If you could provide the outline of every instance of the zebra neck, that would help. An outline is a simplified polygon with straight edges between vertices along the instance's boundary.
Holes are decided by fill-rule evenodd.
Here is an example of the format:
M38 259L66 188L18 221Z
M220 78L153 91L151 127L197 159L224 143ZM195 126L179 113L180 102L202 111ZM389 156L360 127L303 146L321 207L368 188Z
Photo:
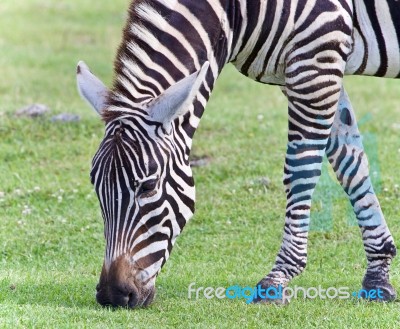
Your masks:
M230 0L220 1L212 0L197 2L190 0L181 1L173 0L158 0L149 2L144 0L137 0L132 2L122 40L115 62L115 76L114 83L109 100L110 106L114 112L128 112L123 110L135 108L135 104L141 104L157 97L170 86L199 69L205 61L210 61L210 71L207 75L206 80L188 114L179 122L188 139L192 138L197 127L216 80L224 65L230 60L235 49L233 25L238 21L237 17L242 17L235 12L240 9L237 0Z

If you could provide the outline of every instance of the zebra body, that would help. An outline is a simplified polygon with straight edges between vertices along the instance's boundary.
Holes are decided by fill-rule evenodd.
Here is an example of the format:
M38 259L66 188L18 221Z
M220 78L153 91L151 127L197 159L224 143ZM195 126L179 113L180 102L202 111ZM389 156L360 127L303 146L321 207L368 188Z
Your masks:
M293 34L297 34L300 39L324 25L330 29L332 24L340 24L342 12L336 10L324 11L329 18L319 16L316 20L312 12L318 5L324 7L326 3L319 1L287 1L273 1L273 14L275 18L280 16L280 20L268 21L268 4L272 2L255 1L252 13L248 13L247 22L253 17L257 17L258 24L252 35L246 41L243 37L241 46L242 50L232 56L231 61L240 72L251 78L260 82L281 85L285 85L285 78L286 56L290 54L297 41ZM400 21L400 6L397 1L353 0L355 1L330 2L337 6L347 4L349 10L352 6L352 23L348 26L352 28L351 49L347 59L344 74L349 75L364 75L394 78L400 78L400 27L393 24ZM325 59L325 52L321 51L318 55L321 62ZM264 41L261 46L256 45L262 35ZM297 13L300 7L304 8L301 13ZM380 30L375 30L378 24ZM242 36L246 33L241 30ZM268 33L267 37L262 33Z
M218 75L226 63L232 62L241 73L260 82L279 85L288 99L289 123L287 152L284 169L284 183L287 201L283 241L274 266L270 272L260 283L263 287L285 285L306 266L311 197L321 172L322 157L326 154L344 190L348 194L360 225L368 263L363 285L366 289L381 288L385 293L384 300L394 299L395 292L389 281L389 267L396 250L369 178L368 164L361 141L352 107L342 84L343 74L358 74L388 77L400 77L400 5L394 0L253 0L207 0L194 2L189 0L136 0L131 5L123 39L115 61L115 80L110 92L81 62L78 66L78 86L81 93L102 116L106 124L105 136L93 160L91 178L97 192L105 223L106 253L97 295L99 303L128 306L147 305L153 300L156 276L169 256L175 240L194 213L195 191L189 160L192 139Z

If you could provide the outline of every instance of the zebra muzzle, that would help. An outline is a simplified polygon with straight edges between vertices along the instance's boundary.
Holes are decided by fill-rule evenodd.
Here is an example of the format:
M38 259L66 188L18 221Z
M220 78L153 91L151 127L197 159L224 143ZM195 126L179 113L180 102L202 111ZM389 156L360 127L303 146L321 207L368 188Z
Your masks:
M153 301L155 294L155 288L154 281L147 282L143 282L135 279L135 276L131 275L136 271L125 261L124 257L122 257L113 262L109 268L104 265L100 276L100 280L96 288L97 292L96 297L97 302L103 306L120 307L135 308L148 306Z

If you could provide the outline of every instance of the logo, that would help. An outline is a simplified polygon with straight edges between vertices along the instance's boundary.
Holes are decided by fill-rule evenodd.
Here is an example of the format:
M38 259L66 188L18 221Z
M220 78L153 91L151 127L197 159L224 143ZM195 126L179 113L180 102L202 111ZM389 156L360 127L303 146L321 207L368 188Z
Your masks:
M332 287L324 288L320 285L317 287L309 287L307 288L295 285L294 288L288 287L283 287L280 285L276 287L272 286L265 289L260 286L254 287L236 285L230 286L226 288L222 287L196 287L194 282L188 286L188 299L197 299L202 298L211 299L215 298L220 299L228 298L229 299L244 299L247 304L251 303L255 299L264 299L269 301L280 300L283 302L289 301L292 299L348 299L352 297L360 299L369 299L374 300L383 298L383 292L380 288L367 290L363 289L350 293L350 287Z

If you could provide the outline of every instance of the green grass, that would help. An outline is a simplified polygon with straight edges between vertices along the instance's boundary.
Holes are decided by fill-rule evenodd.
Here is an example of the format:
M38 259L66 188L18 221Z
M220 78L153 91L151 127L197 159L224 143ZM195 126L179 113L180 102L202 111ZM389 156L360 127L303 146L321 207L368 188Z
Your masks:
M95 286L99 276L104 252L103 227L98 204L88 178L91 158L102 138L103 126L96 115L80 100L75 87L75 64L83 58L108 85L112 78L112 60L119 42L128 0L106 1L82 0L59 1L51 0L14 0L0 2L0 191L5 193L0 200L0 327L25 328L165 328L245 328L399 328L399 303L379 304L353 300L295 300L285 307L246 304L243 300L187 300L187 288L192 281L198 286L227 287L234 284L254 286L270 269L280 244L284 217L285 196L281 182L287 130L286 101L277 88L257 84L240 76L230 65L222 74L195 137L193 153L197 156L209 156L211 164L194 170L197 187L197 213L177 242L172 255L157 280L158 293L155 302L147 309L115 311L101 308L94 300ZM400 241L399 199L400 121L399 85L396 81L365 78L347 78L346 84L357 113L373 165L377 172L380 201L395 240ZM358 229L352 222L347 201L337 184L329 181L333 174L325 172L322 184L317 188L313 219L317 228L327 188L334 197L328 230L313 230L310 235L308 267L304 273L293 281L292 286L345 286L359 290L366 262ZM18 108L35 102L47 104L54 114L65 112L79 114L82 119L79 123L64 124L50 123L48 118L33 120L17 118L13 114ZM400 291L400 267L397 258L392 265L392 282ZM254 183L260 177L268 177L271 181L267 189Z

